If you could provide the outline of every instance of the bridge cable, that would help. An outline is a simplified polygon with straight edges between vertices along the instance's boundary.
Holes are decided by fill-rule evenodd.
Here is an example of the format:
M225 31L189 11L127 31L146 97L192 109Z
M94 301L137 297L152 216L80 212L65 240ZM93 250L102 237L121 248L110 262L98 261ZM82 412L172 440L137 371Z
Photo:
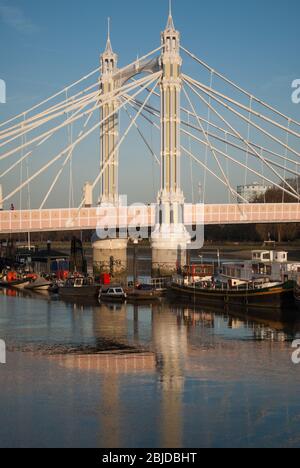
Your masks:
M72 154L72 150L70 150L70 151L66 157L59 171L56 175L48 191L41 204L39 209L42 210L44 207L47 201L58 181L63 171L70 159ZM85 127L86 128L94 113L91 113L87 118L84 124L82 129L78 135L78 138L82 136L84 132Z
M242 162L235 159L216 147L213 147L214 151L228 159L235 164L238 165L244 169L245 169L245 164ZM298 200L299 200L299 197L293 193L290 192L286 189L279 185L275 182L269 179L265 176L265 180L267 181L274 186L275 186L281 190L283 190L292 197ZM195 141L197 141L202 144L204 145L208 145L209 144L205 141L199 139L199 138L192 134L190 134ZM260 178L261 177L261 173L260 173L255 170L251 168L248 168L249 172L253 173L254 174ZM182 130L183 133L187 135L190 133L185 130ZM244 199L246 203L250 203ZM240 196L239 196L239 198L244 198Z
M226 131L225 136L225 151L227 155L228 153L228 134ZM227 158L226 160L226 170L227 176L229 179L229 162ZM228 195L228 202L230 205L231 201L230 193L227 189Z
M203 200L207 199L206 198L206 188L207 176L207 172L205 168L204 172L203 189ZM209 106L207 109L207 125L206 130L208 134L210 127L211 114ZM206 147L205 154L205 165L207 168L208 162L208 147ZM210 76L210 86L212 89L214 75L213 71L211 71Z
M224 138L221 137L212 132L208 132L209 136L216 140L226 144L226 143L232 147L241 151L244 153L247 151L247 147L245 148L225 139L229 136L239 141L242 140L233 133L218 126L211 121L209 125L224 133ZM287 168L287 172L296 176L299 175L299 163L296 161L289 158L285 158L282 154L277 153L267 148L261 146L257 144L250 140L250 144L261 152L266 153L293 164L297 167L297 172L291 169ZM198 132L202 133L201 129L197 126L190 124L186 121L182 120L182 125L186 127L197 131ZM151 115L159 116L159 112L156 108L149 109L149 106L145 106L145 111ZM142 114L143 118L160 131L160 127L152 120L148 118L145 114ZM285 167L281 165L272 160L265 158L267 162L281 169ZM139 108L140 102L135 99L135 104L131 104L131 107L135 108ZM187 114L189 116L195 117L191 112L183 108L180 109ZM248 147L248 154L258 158L257 154L252 151L251 152ZM208 121L202 117L198 115L197 117L204 123L208 123Z
M129 132L140 115L144 107L143 105L126 130L123 136L118 143L111 153L108 159L102 167L100 172L94 181L92 185L92 189L93 191L101 178L108 165L110 164L116 153L119 149L126 138ZM160 72L153 74L150 79L150 83L147 83L148 86L156 80L156 82L153 88L153 92L156 87L161 77L161 70ZM78 208L78 212L81 210L85 202L84 196ZM144 105L146 105L152 94L150 93L145 100ZM144 89L139 90L136 95L140 94L141 92L145 90L146 86L145 85ZM120 109L124 107L124 103L119 106L119 108L114 113ZM135 95L130 98L133 99L135 98Z
M29 109L6 121L0 124L0 128L26 115L45 104L54 99L65 92L65 91L70 89L81 83L83 81L89 78L100 71L100 67L97 67L96 69L70 85L64 88L60 91L54 94L48 98L35 105Z
M248 143L250 141L251 131L251 119L252 115L251 113L253 102L253 98L251 95L249 103L250 112L249 110L249 120L247 134L247 139ZM245 184L244 184L246 187L248 180L248 172L247 172L249 156L249 147L247 146L246 158L246 162L245 179Z
M182 145L181 144L181 148L185 154L186 153L189 157L192 157L194 161L200 165L201 165L202 168L205 169L205 164L196 157L195 155ZM225 180L224 180L220 177L213 171L209 168L207 166L207 172L215 178L220 182L228 189L228 186ZM238 197L246 203L248 203L246 199L245 199L241 196Z
M287 131L286 136L286 140L285 157L285 162L284 175L283 177L286 181L286 175L287 163L286 159L288 154L288 152L287 148L289 144L289 134ZM283 191L282 196L282 203L284 203L285 199L285 195ZM289 127L290 125L290 119L288 125ZM297 192L299 193L298 189Z
M224 143L233 148L243 152L243 154L246 150L245 148L234 143L225 138L222 138L214 134L208 134L214 139L222 143ZM264 158L268 163L280 169L284 170L284 166L275 162L275 161L265 158ZM286 171L291 174L295 176L297 176L297 172L287 167ZM257 155L253 152L249 150L249 155L251 155L260 160L263 165L263 161L262 159L257 157ZM201 130L197 129L194 126L190 127L194 130L197 130L197 132L201 133ZM264 148L260 147L262 148L259 148L261 154L264 154ZM184 128L180 130L184 133L185 133ZM188 124L184 126L188 127ZM186 132L187 135L189 133L187 132ZM199 141L203 142L202 140Z
M73 150L71 150L71 154L69 162L69 209L74 206L74 198L73 177ZM68 143L72 145L73 141L73 125L74 124L70 123L67 128L67 133ZM68 90L66 90L66 101L68 98ZM66 117L69 118L69 112L67 112Z
M199 89L208 96L212 97L213 100L220 104L225 108L230 111L243 120L249 123L250 121L251 126L254 127L274 141L276 142L285 148L287 147L289 151L296 155L296 156L300 157L300 153L295 150L267 131L257 124L250 120L245 116L212 94L211 92L207 91L206 87L201 84L201 83L196 81L192 79L186 75L184 75L184 79L188 81L194 93L200 96L194 88L195 87ZM281 130L288 131L284 126ZM294 136L300 137L299 133Z
M103 100L100 107L101 107L112 97L117 97L122 94L126 91L134 89L138 87L131 84L129 84L119 88L113 92L109 93L106 96L105 100ZM54 130L57 131L63 128L68 124L64 121L63 123L52 129L33 139L29 142L26 143L25 147L38 141L52 133ZM84 112L76 117L71 119L70 122L74 122L91 113L100 106L96 106L89 110ZM19 147L7 152L0 156L0 161L14 154L21 149L20 145ZM144 84L149 77L148 76L141 79L140 82ZM96 96L93 100L97 100Z
M279 111L262 100L254 96L250 93L236 84L225 76L215 70L202 60L201 60L195 55L182 46L180 46L181 50L182 50L193 59L207 69L211 71L213 70L216 76L217 76L229 84L242 93L249 97L253 96L253 99L259 104L265 107L279 116L288 121L289 120L294 124L300 127L300 122L290 118Z
M30 157L32 154L34 150L31 150L31 151L25 154L22 158L18 160L13 164L6 170L1 174L0 175L0 179L7 175L9 173L23 161ZM56 132L54 129L53 132L41 141L36 144L36 148L41 146L42 145L52 137ZM76 111L73 115L74 116L78 115L84 107L83 105L81 108ZM69 122L71 119L71 118L67 121Z
M160 165L160 161L158 157L154 151L153 150L146 137L145 137L137 123L135 121L134 125L136 128L139 135L155 160L158 164L159 165ZM128 116L131 121L132 122L133 122L133 118L131 114L128 110L125 104L124 109Z
M69 146L62 151L53 159L45 165L38 171L33 175L30 178L4 198L2 201L3 202L10 198L20 191L25 186L33 180L40 175L58 160L67 152L76 147L79 143L93 132L97 128L103 124L103 122L110 118L117 111L125 105L121 104L119 107L107 116L103 120L99 122L83 135L79 138L70 146ZM157 72L159 73L152 75L150 83L154 81L161 72ZM144 90L139 90L130 98L135 99L133 98ZM149 77L148 78L149 81Z
M70 97L67 103L65 100L61 102L30 118L27 118L25 122L25 127L23 120L21 125L16 125L0 132L0 140L4 140L11 136L20 136L19 133L25 129L26 133L54 119L55 118L65 114L67 109L71 111L70 107L75 109L81 105L85 101L89 99L98 94L98 90L77 98L78 99L74 99L79 95L84 94L89 88L93 88L99 84L97 83L92 86L81 92L76 95ZM7 144L8 140L4 143ZM5 146L2 143L1 146Z
M212 154L213 155L216 162L229 189L232 195L237 197L240 198L240 195L231 187L230 183L218 158L212 146L208 136L205 131L200 119L198 119L199 126L201 129L204 135L209 147ZM194 107L186 91L184 86L183 85L183 90L186 97L193 112L195 116L197 115ZM207 164L204 165L207 167Z
M193 159L194 158L190 157L190 177L191 187L192 203L194 204L195 199L194 190L194 186L193 169ZM188 141L189 145L189 149L191 153L192 150L192 140L190 136L189 137ZM190 118L190 116L188 116L188 121Z
M227 122L217 110L210 105L213 112L227 125L241 140L256 153L260 159L262 157L241 134L230 125L228 121ZM291 185L285 181L279 173L264 159L263 159L265 163L274 174L291 189L292 192L297 193ZM208 101L206 101L202 95L198 93L190 83L188 76L185 81L191 90L207 105L209 105ZM248 121L248 119L241 114L236 111L232 108L213 96L211 95L214 99L232 112L238 115L245 120ZM284 143L279 140L271 135L272 138L278 141L285 147L288 147ZM209 94L203 89L200 90L206 94ZM262 132L267 133L262 129L258 126ZM257 125L251 122L253 126ZM298 154L296 151L292 150L293 151Z

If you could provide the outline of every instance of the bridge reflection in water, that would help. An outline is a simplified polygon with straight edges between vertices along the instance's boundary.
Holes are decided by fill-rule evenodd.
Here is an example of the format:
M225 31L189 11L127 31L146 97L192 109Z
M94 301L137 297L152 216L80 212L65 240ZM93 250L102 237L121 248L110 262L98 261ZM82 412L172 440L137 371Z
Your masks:
M17 293L16 297L6 296L2 290L0 331L3 336L11 337L9 349L13 351L13 339L18 336L18 349L35 351L34 355L23 353L17 358L22 364L4 369L5 375L0 396L19 395L16 401L21 401L20 393L33 396L29 406L17 404L10 413L10 422L23 416L32 422L26 428L29 440L35 440L43 434L58 445L67 440L68 444L92 444L103 447L140 446L180 447L228 445L235 439L238 445L251 445L258 441L268 446L293 432L300 435L298 403L299 374L297 367L290 364L290 341L299 335L300 324L295 321L284 323L278 317L260 318L228 310L213 310L209 308L194 308L184 304L165 303L139 306L66 303L50 300L45 296L38 298ZM34 409L43 401L43 411L61 418L66 423L60 425L55 434L44 434ZM274 413L280 422L276 432L272 420ZM267 434L265 441L259 441L258 437L262 430ZM34 387L36 381L40 382L38 399ZM17 383L14 375L19 375Z
M158 430L161 447L181 447L185 445L185 416L186 380L199 380L203 382L202 392L204 398L202 410L205 414L205 403L211 399L210 380L231 384L241 377L241 369L237 362L240 351L240 345L226 345L226 336L230 337L239 330L246 335L247 340L276 342L277 351L286 351L286 343L300 332L300 324L280 322L276 316L258 320L253 311L252 316L226 311L192 308L183 305L155 304L157 305L135 307L117 306L93 307L93 328L96 339L100 337L100 343L104 335L107 342L114 343L119 350L90 355L62 355L56 358L60 366L89 373L100 373L103 377L99 410L101 425L105 429L101 437L101 445L107 447L118 447L122 445L121 422L123 412L122 393L122 378L130 378L156 377L159 397L155 403L158 417L157 426L151 428L154 432ZM234 397L230 386L218 402L218 411L211 416L217 426L223 419L230 426L230 415L234 410ZM253 355L248 357L257 365L259 360L264 360L270 352L269 348L260 350L260 357ZM147 322L152 324L147 329L148 336L146 338L144 321L139 321L140 313L143 317L148 314ZM209 446L213 443L209 430L202 443ZM132 338L136 349L126 349L126 343ZM145 341L154 351L146 352L142 346ZM250 401L250 390L245 389L244 399ZM251 417L249 413L248 430L252 431ZM247 378L249 371L245 369L243 378ZM269 409L265 408L266 416L271 409L271 404ZM130 316L132 331L128 328ZM140 325L144 329L140 337ZM201 351L199 356L199 338ZM244 357L249 351L248 345ZM263 411L260 417L264 418Z

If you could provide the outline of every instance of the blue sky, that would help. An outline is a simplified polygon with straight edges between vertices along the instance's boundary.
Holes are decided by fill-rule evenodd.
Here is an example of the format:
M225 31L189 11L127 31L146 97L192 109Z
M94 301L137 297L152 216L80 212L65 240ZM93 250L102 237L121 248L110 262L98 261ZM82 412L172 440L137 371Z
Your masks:
M137 1L133 0L108 2L92 0L53 0L49 1L31 0L0 0L0 78L6 80L8 103L0 106L0 121L27 108L80 77L98 65L99 55L105 46L107 16L112 17L112 40L114 48L119 55L121 66L133 61L138 54L142 55L160 45L160 32L167 22L168 0ZM300 77L298 44L299 38L300 5L299 0L254 0L248 1L226 0L201 1L191 0L173 0L173 11L175 25L182 33L182 44L214 67L227 75L247 89L297 119L300 117L300 106L291 104L291 81ZM124 174L120 183L122 192L128 192L130 198L144 201L152 199L158 182L146 176L144 181L139 177L134 188L132 182L132 167L136 162L133 149L127 145L125 155ZM184 70L196 77L197 67L186 61ZM144 163L138 160L136 171L144 169ZM147 171L152 169L149 157ZM90 177L87 169L86 176Z

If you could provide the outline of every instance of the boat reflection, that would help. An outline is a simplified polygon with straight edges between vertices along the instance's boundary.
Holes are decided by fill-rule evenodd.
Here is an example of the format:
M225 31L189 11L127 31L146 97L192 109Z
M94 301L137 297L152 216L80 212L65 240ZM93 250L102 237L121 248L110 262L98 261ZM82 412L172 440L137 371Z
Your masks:
M48 302L16 291L17 299L3 299L3 324L7 319L11 336L20 335L36 340L40 346L43 341L46 349L52 351L40 357L37 353L29 357L33 361L32 376L39 359L46 380L45 391L48 396L48 380L55 387L61 379L73 385L65 384L59 392L60 398L68 388L68 402L72 418L75 410L85 404L86 414L93 414L93 434L97 431L98 447L115 448L130 445L131 428L135 428L135 444L177 448L190 446L196 442L192 434L196 434L202 446L211 446L217 429L222 424L222 437L232 434L239 436L240 430L248 434L255 434L262 422L278 408L278 401L289 410L289 386L296 374L296 369L288 369L286 363L289 358L290 344L286 342L300 335L300 323L296 321L282 322L279 316L265 315L263 310L256 311L234 310L230 308L195 307L190 304L174 303L165 300L159 303L137 305L106 303L102 305L79 299L62 301L51 296ZM248 382L265 382L265 399L255 399L255 411L251 399L253 388ZM237 430L234 421L237 398L244 416ZM274 394L275 399L269 398L273 385L279 380L285 383L284 390ZM195 431L187 436L185 428L187 419ZM27 385L31 385L37 380L33 377ZM82 401L83 388L87 402ZM14 375L12 375L10 385L14 386ZM19 302L20 296L23 300L21 308Z

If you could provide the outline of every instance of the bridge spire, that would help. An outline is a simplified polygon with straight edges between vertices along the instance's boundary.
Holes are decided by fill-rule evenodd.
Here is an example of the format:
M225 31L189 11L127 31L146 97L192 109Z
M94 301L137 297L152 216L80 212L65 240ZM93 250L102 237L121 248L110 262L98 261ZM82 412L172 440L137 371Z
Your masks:
M161 34L162 44L162 53L160 61L162 72L162 76L160 84L161 92L161 189L158 195L158 213L155 230L152 234L152 270L154 275L167 276L176 272L176 267L186 265L186 251L190 238L183 223L184 205L184 197L181 187L181 179L180 175L181 167L180 161L181 157L180 132L181 123L180 108L180 100L182 88L182 75L181 71L182 61L180 53L180 33L175 28L172 15L172 5L170 0L170 7L168 20L166 28Z
M174 21L173 22L172 7L172 0L169 0L169 14L167 23L166 30L175 30Z
M107 105L101 108L101 118L104 122L101 126L100 138L101 140L101 167L107 165L102 177L100 203L109 203L116 204L118 200L118 151L115 151L118 141L119 136L118 131L118 112L112 115L119 105L117 98L113 98L107 102ZM110 28L110 18L108 18L108 30L106 48L104 52L101 56L101 87L103 95L111 93L116 88L117 84L115 79L115 75L117 68L118 57L113 51L111 43ZM105 122L105 119L109 115L113 116Z
M109 54L113 54L113 51L111 43L111 37L110 33L111 19L109 16L107 20L108 22L107 40L106 46L105 53Z

